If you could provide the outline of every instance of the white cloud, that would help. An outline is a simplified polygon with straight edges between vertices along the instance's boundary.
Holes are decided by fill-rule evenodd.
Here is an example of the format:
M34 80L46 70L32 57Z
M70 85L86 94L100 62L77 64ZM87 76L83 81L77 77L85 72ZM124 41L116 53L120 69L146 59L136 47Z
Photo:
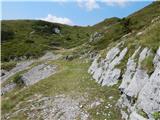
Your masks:
M95 1L97 0L77 0L79 6L83 8L85 8L89 11L93 11L91 10L95 9L99 8L99 4Z
M92 11L94 9L100 8L100 4L98 3L104 3L109 6L118 6L123 7L127 5L129 1L134 1L132 0L77 0L78 5L82 8L86 8L88 11Z
M128 4L128 0L103 0L103 3L104 1L107 5L112 6L118 6L123 7L127 5Z
M54 16L50 14L47 14L49 15L45 18L40 19L42 20L55 23L59 23L64 24L73 25L73 23L69 18L61 17Z

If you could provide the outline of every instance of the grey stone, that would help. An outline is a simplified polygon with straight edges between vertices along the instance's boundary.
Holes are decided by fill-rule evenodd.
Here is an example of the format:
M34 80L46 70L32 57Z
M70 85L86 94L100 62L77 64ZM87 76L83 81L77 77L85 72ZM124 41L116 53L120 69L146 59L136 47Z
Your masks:
M132 112L130 116L130 120L147 120L147 119L140 115L135 112Z
M56 27L57 28L53 28L53 32L57 34L61 33L60 32L60 29Z
M140 91L137 103L138 103L138 106L143 109L146 113L150 113L158 111L160 111L160 59L159 61L160 57L159 51L160 53L160 47L157 51L157 53L154 59L155 66L155 70L150 77L148 82L145 85L141 91ZM155 60L157 59L158 61Z
M95 32L92 34L91 35L89 41L90 42L97 42L98 41L103 37L101 33Z
M140 46L128 60L127 65L127 67L125 73L124 73L122 81L120 86L119 87L123 93L124 89L126 89L127 88L130 82L131 81L136 70L136 67L137 65L135 61L135 57L138 53L141 47Z
M58 54L54 54L51 52L46 52L46 54L40 58L39 57L40 62L42 59L43 61L46 60L56 60L62 56Z
M146 70L142 70L141 67L141 63L148 55L149 57L150 51L148 48L144 48L141 53L140 53L138 62L138 66L135 73L128 86L124 91L125 94L132 97L134 96L136 97L137 95L143 87L145 84L149 79L149 77Z
M30 70L22 75L22 78L21 78L25 85L30 86L28 85L32 85L43 79L44 79L50 76L56 72L55 69L56 71L56 67L55 65L41 64L39 65L34 67Z
M2 83L8 79L10 77L21 71L22 71L28 68L33 62L32 60L30 61L26 61L18 63L17 63L16 67L15 67L8 72L3 76L1 78L1 83Z
M16 87L16 84L14 83L10 83L1 88L1 95L5 94L6 93L11 91L12 90Z
M116 45L116 46L109 50L109 52L107 54L105 59L103 61L100 56L97 56L90 67L88 71L88 72L92 74L94 79L99 83L103 85L102 86L106 85L110 86L116 84L118 82L118 78L120 77L121 70L117 68L114 67L119 64L120 64L120 62L124 57L127 52L128 49L126 48L124 48L121 52L120 49L117 47L122 43Z

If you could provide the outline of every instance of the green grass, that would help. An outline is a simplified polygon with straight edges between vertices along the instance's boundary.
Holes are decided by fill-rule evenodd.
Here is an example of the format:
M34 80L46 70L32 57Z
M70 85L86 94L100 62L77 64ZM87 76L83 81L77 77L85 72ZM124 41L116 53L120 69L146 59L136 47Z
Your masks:
M155 53L156 51L160 45L160 36L159 32L160 26L160 21L150 26L143 35L138 38L139 40L140 45L142 45L142 46L151 48Z
M27 100L32 96L35 94L40 94L44 96L53 96L61 94L69 95L75 97L81 96L85 96L87 92L87 98L88 102L86 104L90 101L92 101L98 98L99 99L103 99L104 101L101 105L93 109L84 108L90 113L90 114L93 120L96 120L101 119L106 117L106 115L103 115L103 112L111 112L111 116L110 117L114 119L120 119L121 116L119 111L115 106L115 104L120 95L119 94L119 90L118 92L117 86L109 87L102 87L95 82L95 81L91 80L91 76L87 73L88 68L91 64L87 62L84 60L75 59L71 61L60 60L52 62L49 63L52 64L56 64L59 66L56 74L46 79L41 81L30 87L25 88L19 87L9 93L5 94L2 98L2 114L13 111L15 110L13 108L20 102L24 103L23 102ZM107 110L106 110L105 106L109 103L113 105L113 107ZM99 111L101 115L97 115L93 114L97 111ZM111 100L107 98L111 96L113 96L113 100ZM19 119L21 118L17 118L17 120Z
M136 12L129 16L122 19L117 18L113 17L114 18L107 19L93 26L82 27L78 26L71 26L54 23L51 23L38 20L12 20L2 21L2 52L1 57L3 62L6 61L10 61L10 60L18 57L25 56L28 58L36 58L44 54L45 50L53 50L63 48L67 49L76 47L81 45L85 43L88 44L89 39L90 35L96 31L100 32L104 37L96 43L95 42L91 43L91 44L95 50L100 50L104 49L112 43L117 41L123 36L128 33L132 31L134 33L147 27L151 24L151 21L159 15L160 9L160 2L153 2L153 3L141 10ZM159 27L159 23L154 29L153 27L152 33L146 34L146 36L142 38L139 42L146 46L151 46L155 50L159 44L159 32L158 34ZM60 30L60 35L53 32L53 27L58 27Z
M16 62L12 61L10 62L5 62L1 64L1 69L7 70L8 71L15 67L16 66Z
M153 115L154 119L156 120L160 120L160 112L154 112Z
M70 26L53 23L46 22L38 20L8 20L6 21L2 21L2 31L6 31L2 32L3 36L2 48L2 52L1 57L2 57L2 61L8 61L15 58L23 56L25 56L28 58L32 57L36 58L42 55L43 55L46 50L54 50L56 46L57 47L62 48L72 48L83 44L87 42L88 41L90 32L89 27ZM56 34L52 32L52 29L58 26L60 29L60 34ZM5 34L8 30L8 32L12 31L14 33L13 37L10 37L10 34ZM35 29L38 27L40 29ZM49 26L47 27L44 26Z
M139 114L145 118L149 119L148 118L148 117L147 113L144 112L142 108L141 110L138 111Z
M147 70L147 71L150 75L154 70L154 66L153 62L154 56L152 55L150 55L144 59L141 64L141 68L145 70Z
M148 6L147 6L140 10L128 16L128 19L130 19L130 23L129 27L133 30L135 31L144 28L142 27L146 27L150 25L152 20L153 19L157 17L158 15L159 17L160 9L160 2L158 1L152 3Z

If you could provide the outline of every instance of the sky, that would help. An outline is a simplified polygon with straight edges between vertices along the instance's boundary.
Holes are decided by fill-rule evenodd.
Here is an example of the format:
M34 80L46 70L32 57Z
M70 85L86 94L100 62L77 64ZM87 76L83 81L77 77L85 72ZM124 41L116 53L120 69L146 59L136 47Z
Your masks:
M153 2L152 1L144 0L131 1L127 0L71 0L73 1L67 0L45 0L47 1L41 0L24 0L26 1L20 0L15 0L17 1L11 0L2 0L1 14L1 18L2 20L7 19L11 20L16 19L39 19L51 22L56 22L64 24L75 25L80 25L84 26L89 25L93 25L104 20L104 19L112 17L117 17L121 18L125 17L146 6Z

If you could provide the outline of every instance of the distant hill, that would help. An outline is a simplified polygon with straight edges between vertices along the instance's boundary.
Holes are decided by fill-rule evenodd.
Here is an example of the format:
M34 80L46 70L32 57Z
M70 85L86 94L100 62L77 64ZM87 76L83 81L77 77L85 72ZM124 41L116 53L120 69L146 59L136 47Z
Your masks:
M1 29L2 37L2 61L7 61L24 56L28 58L32 57L35 58L40 56L47 50L52 50L56 49L65 48L66 49L75 47L84 44L84 43L93 46L93 48L99 50L103 49L107 47L109 43L119 40L121 37L129 33L135 34L134 33L139 31L150 25L152 20L158 16L160 15L160 2L153 2L153 3L146 7L132 14L125 18L120 19L115 17L107 19L93 26L88 27L72 26L64 25L55 23L51 23L39 20L2 20L2 31ZM89 42L89 39L92 33L93 35L96 30L99 33L103 36L100 40L92 42Z

